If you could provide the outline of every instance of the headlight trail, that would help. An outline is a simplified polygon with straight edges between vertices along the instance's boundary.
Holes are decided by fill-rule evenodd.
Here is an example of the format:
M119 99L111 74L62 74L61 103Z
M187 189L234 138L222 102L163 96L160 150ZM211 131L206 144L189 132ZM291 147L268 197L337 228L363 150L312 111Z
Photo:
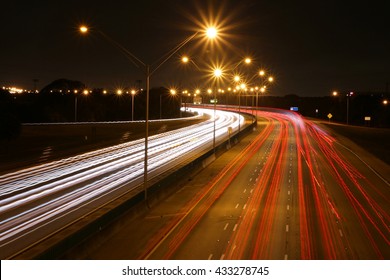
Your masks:
M110 200L140 186L142 181L144 158L144 140L140 139L114 146L35 166L0 176L0 239L1 257L4 258L53 232L57 229L82 216ZM166 171L178 165L197 154L200 154L212 148L214 123L214 110L198 108L189 108L200 115L210 115L209 119L199 124L149 137L148 162L148 168L151 179ZM239 121L243 122L242 117L235 113L217 110L215 122L216 126L215 136L217 142L227 139L229 126L234 132L238 131Z

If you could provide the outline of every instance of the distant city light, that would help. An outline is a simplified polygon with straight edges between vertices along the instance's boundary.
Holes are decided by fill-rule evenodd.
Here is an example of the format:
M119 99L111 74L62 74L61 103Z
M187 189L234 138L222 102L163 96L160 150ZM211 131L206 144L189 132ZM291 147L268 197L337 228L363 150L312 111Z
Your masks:
M2 89L5 90L6 90L11 94L20 94L24 92L28 92L27 90L15 87L4 87L3 85Z

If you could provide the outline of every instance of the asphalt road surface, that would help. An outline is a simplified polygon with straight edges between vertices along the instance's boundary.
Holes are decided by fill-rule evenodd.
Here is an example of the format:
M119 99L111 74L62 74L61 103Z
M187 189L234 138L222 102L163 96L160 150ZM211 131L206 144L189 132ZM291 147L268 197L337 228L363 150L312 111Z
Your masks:
M258 111L258 129L215 161L195 177L189 178L178 192L137 218L122 219L120 224L106 230L98 245L91 240L84 249L65 257L101 259L390 259L390 203L389 165L373 166L350 148L330 135L326 130L292 112L275 110L271 112Z

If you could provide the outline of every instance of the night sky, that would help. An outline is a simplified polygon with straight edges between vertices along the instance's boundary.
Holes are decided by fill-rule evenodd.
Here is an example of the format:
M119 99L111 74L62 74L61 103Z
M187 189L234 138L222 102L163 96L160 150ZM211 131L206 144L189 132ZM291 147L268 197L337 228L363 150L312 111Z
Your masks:
M34 87L33 79L39 79L38 89L59 78L78 80L93 88L105 88L132 87L138 79L144 80L144 75L120 51L101 36L96 30L102 31L147 64L152 64L176 45L207 23L214 22L221 27L220 41L212 44L204 41L197 37L177 53L153 75L151 81L152 87L163 86L181 86L189 88L207 84L206 69L211 65L220 65L232 67L245 57L250 56L253 60L252 66L244 71L255 73L260 66L277 79L268 94L282 96L293 93L302 96L328 96L334 89L361 92L384 92L390 82L390 35L389 8L385 1L283 1L273 0L181 1L177 0L107 1L3 1L0 24L1 45L0 60L0 86L15 86L30 89ZM179 63L180 54L190 54L199 70L191 64L184 66ZM79 24L87 24L93 29L86 37L77 32Z

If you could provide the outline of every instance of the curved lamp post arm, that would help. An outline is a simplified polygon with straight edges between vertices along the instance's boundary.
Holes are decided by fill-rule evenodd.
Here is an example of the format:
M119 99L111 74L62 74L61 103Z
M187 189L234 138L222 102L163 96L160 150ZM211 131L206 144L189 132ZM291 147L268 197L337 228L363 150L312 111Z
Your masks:
M120 44L103 32L99 30L95 30L108 41L120 50L136 67L141 68L145 68L146 70L146 64Z
M157 66L156 65L152 71L150 71L150 75L152 75L166 62L183 47L188 43L194 38L198 35L199 32L197 32L190 36L180 43L174 48L169 52L154 63L152 64L155 64L162 60Z

